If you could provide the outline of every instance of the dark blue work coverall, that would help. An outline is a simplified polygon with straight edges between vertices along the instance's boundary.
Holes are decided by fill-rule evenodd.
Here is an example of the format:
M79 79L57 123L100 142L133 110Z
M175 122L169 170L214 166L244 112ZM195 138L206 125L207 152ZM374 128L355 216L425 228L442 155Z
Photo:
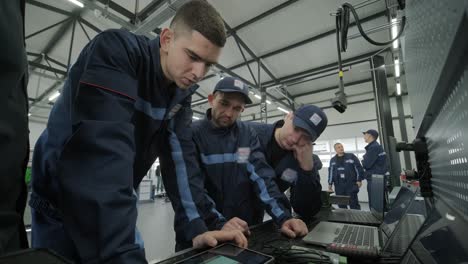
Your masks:
M253 122L248 123L257 133L262 147L262 151L266 158L267 162L275 171L275 180L281 192L283 192L290 188L290 202L295 212L304 219L310 219L321 209L321 188L320 179L318 171L322 168L322 163L317 155L313 154L314 163L314 167L312 171L305 171L301 169L297 160L295 159L292 151L287 151L287 154L273 165L272 158L272 145L274 138L274 132L276 128L281 128L285 121L281 120L273 124L268 124Z
M197 86L184 90L174 87L174 95L170 95L160 63L159 38L153 40L121 30L110 30L100 34L85 47L71 69L61 95L52 110L47 127L38 140L34 152L32 183L33 187L30 203L32 210L32 247L50 248L62 255L81 263L146 263L144 249L134 242L137 213L135 189L158 156L160 160L164 184L175 211L176 236L182 236L187 240L207 230L202 212L203 208L197 207L205 198L203 194L203 179L200 175L190 128L192 113L190 108L191 96Z
M335 193L338 195L343 195L350 196L350 208L361 210L360 205L358 201L358 196L359 188L356 182L364 180L364 172L360 162L358 158L354 154L350 153L344 153L344 156L341 158L336 155L330 160L328 183L335 186ZM339 205L340 208L347 208L347 205Z
M215 204L220 219L228 220L233 217L239 217L251 225L263 223L264 210L258 208L265 208L277 225L281 226L285 221L291 218L289 202L284 194L280 192L274 181L274 170L266 163L256 132L243 122L237 120L230 128L216 128L210 120L212 110L208 109L206 118L193 123L193 136L200 158L202 172L205 177L205 186L207 193ZM210 223L209 227L213 229L221 229L224 221L218 221L216 226Z
M383 148L378 142L374 140L365 147L366 151L365 155L363 156L362 165L364 169L364 177L367 181L367 188L369 200L369 206L371 202L370 196L371 198L371 192L370 183L372 179L372 174L385 175L388 171L388 169L386 153Z
M319 171L323 168L323 164L318 155L314 154L312 154L313 158L314 166L315 171L316 169L317 175L320 181L320 175Z

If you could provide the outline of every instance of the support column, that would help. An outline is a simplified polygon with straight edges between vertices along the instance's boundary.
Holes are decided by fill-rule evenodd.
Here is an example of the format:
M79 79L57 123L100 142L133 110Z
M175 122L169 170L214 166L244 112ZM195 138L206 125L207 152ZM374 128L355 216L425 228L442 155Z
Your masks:
M406 125L404 110L402 101L402 97L397 95L396 97L396 101L398 116L399 123L400 127L401 137L402 141L407 142L408 142L407 128ZM411 169L411 165L410 154L407 150L403 152L404 156L405 168L407 169Z
M391 183L394 185L399 185L399 178L401 167L399 156L395 149L396 145L396 141L394 134L390 103L388 93L388 89L384 57L379 55L377 56L371 57L370 61L372 72L372 76L376 107L377 118L378 126L379 126L380 140L387 154L389 165L389 170L391 177Z

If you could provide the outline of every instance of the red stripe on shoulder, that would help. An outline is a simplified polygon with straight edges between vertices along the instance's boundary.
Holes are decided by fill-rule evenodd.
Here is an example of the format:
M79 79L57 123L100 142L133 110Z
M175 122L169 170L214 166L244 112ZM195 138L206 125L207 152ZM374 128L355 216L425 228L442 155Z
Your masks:
M95 84L82 81L79 82L85 84L99 88L115 93L122 95L129 98L133 100L136 100L136 98L133 98L133 97L119 91L114 90L110 88L105 87Z

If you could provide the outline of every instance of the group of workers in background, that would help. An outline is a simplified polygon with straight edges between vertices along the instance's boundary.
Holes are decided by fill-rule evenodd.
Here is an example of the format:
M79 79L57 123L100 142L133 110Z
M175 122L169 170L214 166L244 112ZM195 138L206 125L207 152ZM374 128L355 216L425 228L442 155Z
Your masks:
M250 225L262 223L265 210L269 214L285 236L293 238L307 234L307 227L303 220L309 219L319 211L321 187L318 171L322 166L319 158L313 154L313 144L326 128L328 121L324 112L318 107L310 105L301 106L274 124L243 122L237 119L250 102L248 87L239 79L228 77L221 79L208 97L210 106L204 119L192 123L191 96L199 86L195 84L204 77L212 65L216 64L226 41L226 33L222 18L210 4L201 0L194 0L180 7L168 28L163 29L158 37L152 40L123 30L109 30L100 34L87 44L70 70L61 94L51 111L47 127L35 144L32 172L32 191L30 201L32 216L32 247L49 248L70 259L82 263L146 263L144 247L136 227L137 201L135 190L158 156L165 189L175 212L176 250L192 247L214 246L221 242L232 241L245 248ZM337 193L351 193L361 186L361 180L368 179L377 166L385 160L385 153L376 141L378 134L374 129L365 133L367 145L362 167L354 155L345 153L341 144L334 145L337 154L331 161L329 184L334 184ZM0 241L0 249L17 249L26 247L20 243L19 224L15 224L8 237ZM9 247L5 241L15 241L17 246ZM356 198L351 208L360 208ZM284 193L288 188L291 194L289 200ZM299 216L293 218L293 211Z
M328 182L328 188L329 192L333 192L333 186L335 186L334 192L338 195L350 196L349 208L360 210L361 208L358 199L358 192L362 185L363 180L367 180L367 189L369 201L370 202L371 191L370 184L373 174L385 175L387 172L387 159L386 154L381 145L376 141L379 135L377 131L372 129L363 132L364 137L364 141L368 144L365 148L366 152L363 157L362 164L356 156L352 153L346 153L342 144L338 142L334 144L336 155L330 160ZM347 205L339 205L340 208L347 208Z

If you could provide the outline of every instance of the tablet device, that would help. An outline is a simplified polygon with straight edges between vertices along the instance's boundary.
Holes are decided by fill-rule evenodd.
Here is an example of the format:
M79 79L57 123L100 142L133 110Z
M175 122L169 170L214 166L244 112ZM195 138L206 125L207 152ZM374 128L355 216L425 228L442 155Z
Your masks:
M261 264L272 263L274 259L273 257L265 254L248 249L242 248L232 244L226 243L209 250L203 252L180 261L175 263L184 264L193 264L197 263L210 264L236 264L240 263L253 264Z

